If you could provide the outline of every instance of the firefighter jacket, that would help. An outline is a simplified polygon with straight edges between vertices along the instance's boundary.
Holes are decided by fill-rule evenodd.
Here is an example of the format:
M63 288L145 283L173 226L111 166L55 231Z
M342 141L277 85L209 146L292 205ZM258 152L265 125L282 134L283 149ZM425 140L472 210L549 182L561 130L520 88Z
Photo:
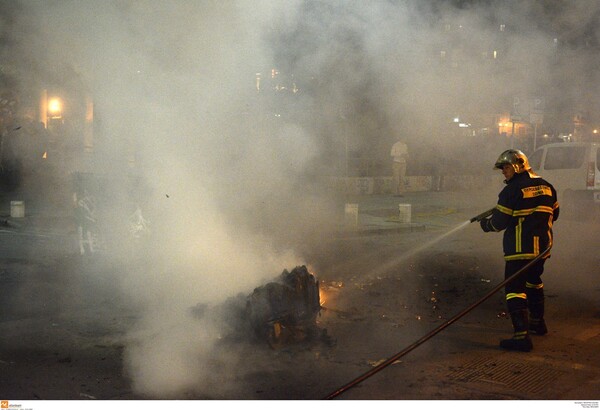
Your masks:
M487 232L492 231L497 232L505 230L503 240L504 257L506 261L534 259L538 255L552 245L553 240L552 233L553 222L558 219L559 207L555 188L549 183L540 177L530 172L522 172L514 175L510 180L506 181L506 187L500 192L498 202L489 219L483 219L480 223L483 230Z

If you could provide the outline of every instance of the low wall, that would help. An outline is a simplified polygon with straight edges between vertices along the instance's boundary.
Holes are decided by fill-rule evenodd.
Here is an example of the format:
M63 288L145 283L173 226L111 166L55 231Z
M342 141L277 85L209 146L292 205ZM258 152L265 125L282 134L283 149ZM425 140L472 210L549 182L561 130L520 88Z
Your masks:
M383 176L381 177L329 177L326 181L329 187L340 193L352 195L393 194L393 177ZM498 175L481 176L469 175L454 175L443 177L442 190L447 191L455 191L470 190L489 187L491 185L496 185L501 182ZM407 192L431 191L432 187L432 176L409 176L405 178L405 188Z

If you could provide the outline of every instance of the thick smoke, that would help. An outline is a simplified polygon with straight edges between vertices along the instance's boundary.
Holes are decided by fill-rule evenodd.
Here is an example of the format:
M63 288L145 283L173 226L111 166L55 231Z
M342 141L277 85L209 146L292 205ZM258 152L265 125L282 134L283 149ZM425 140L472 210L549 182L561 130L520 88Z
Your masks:
M320 183L323 176L340 175L339 164L345 149L387 160L390 145L400 136L406 136L412 147L425 151L434 146L451 153L464 150L446 129L455 115L482 126L496 113L509 110L514 95L540 95L550 102L547 107L557 113L575 105L584 92L586 109L597 108L597 65L598 53L581 53L582 48L596 49L599 39L596 27L599 5L594 0L573 2L547 1L463 2L383 1L361 2L329 1L128 1L35 1L3 2L3 36L10 40L1 51L4 58L13 58L22 87L43 88L48 81L94 100L96 158L89 170L110 174L113 184L130 171L129 161L144 183L143 204L159 236L143 264L123 264L123 291L143 313L127 338L126 367L138 392L161 396L174 394L205 381L202 366L220 330L189 315L190 307L202 302L213 306L240 292L245 293L285 269L310 262L302 259L335 224L338 202ZM256 85L257 72L266 88L273 68L299 89L271 102ZM113 187L124 195L131 194L130 186ZM460 43L463 55L456 55L454 41ZM115 209L114 215L131 211Z

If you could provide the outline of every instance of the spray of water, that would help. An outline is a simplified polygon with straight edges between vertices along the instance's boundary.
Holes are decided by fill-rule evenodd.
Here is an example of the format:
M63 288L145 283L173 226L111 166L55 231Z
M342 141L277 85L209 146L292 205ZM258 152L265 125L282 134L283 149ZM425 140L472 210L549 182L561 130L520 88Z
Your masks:
M387 273L410 258L426 249L430 248L455 233L464 229L471 224L471 220L467 220L458 225L446 232L426 242L403 253L397 257L391 259L370 272L369 275L375 277Z

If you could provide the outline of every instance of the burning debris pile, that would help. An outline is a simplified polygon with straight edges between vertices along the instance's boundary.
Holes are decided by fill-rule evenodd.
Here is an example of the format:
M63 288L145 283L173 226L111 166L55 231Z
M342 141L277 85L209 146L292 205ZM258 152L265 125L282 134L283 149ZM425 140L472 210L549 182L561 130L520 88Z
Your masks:
M255 335L261 340L265 340L273 347L304 341L326 339L326 331L318 328L316 318L320 311L319 281L304 266L298 266L290 272L284 270L277 280L255 289L247 301L246 312Z
M253 293L247 296L240 295L227 301L224 305L220 306L209 312L207 306L203 304L199 304L192 309L192 313L198 318L206 316L226 317L227 323L220 323L229 340L256 340L268 343L271 347L276 348L303 342L323 342L332 346L332 341L327 334L325 329L318 328L317 319L321 309L319 289L319 282L308 270L305 266L297 266L290 272L285 270L273 281L254 289Z

